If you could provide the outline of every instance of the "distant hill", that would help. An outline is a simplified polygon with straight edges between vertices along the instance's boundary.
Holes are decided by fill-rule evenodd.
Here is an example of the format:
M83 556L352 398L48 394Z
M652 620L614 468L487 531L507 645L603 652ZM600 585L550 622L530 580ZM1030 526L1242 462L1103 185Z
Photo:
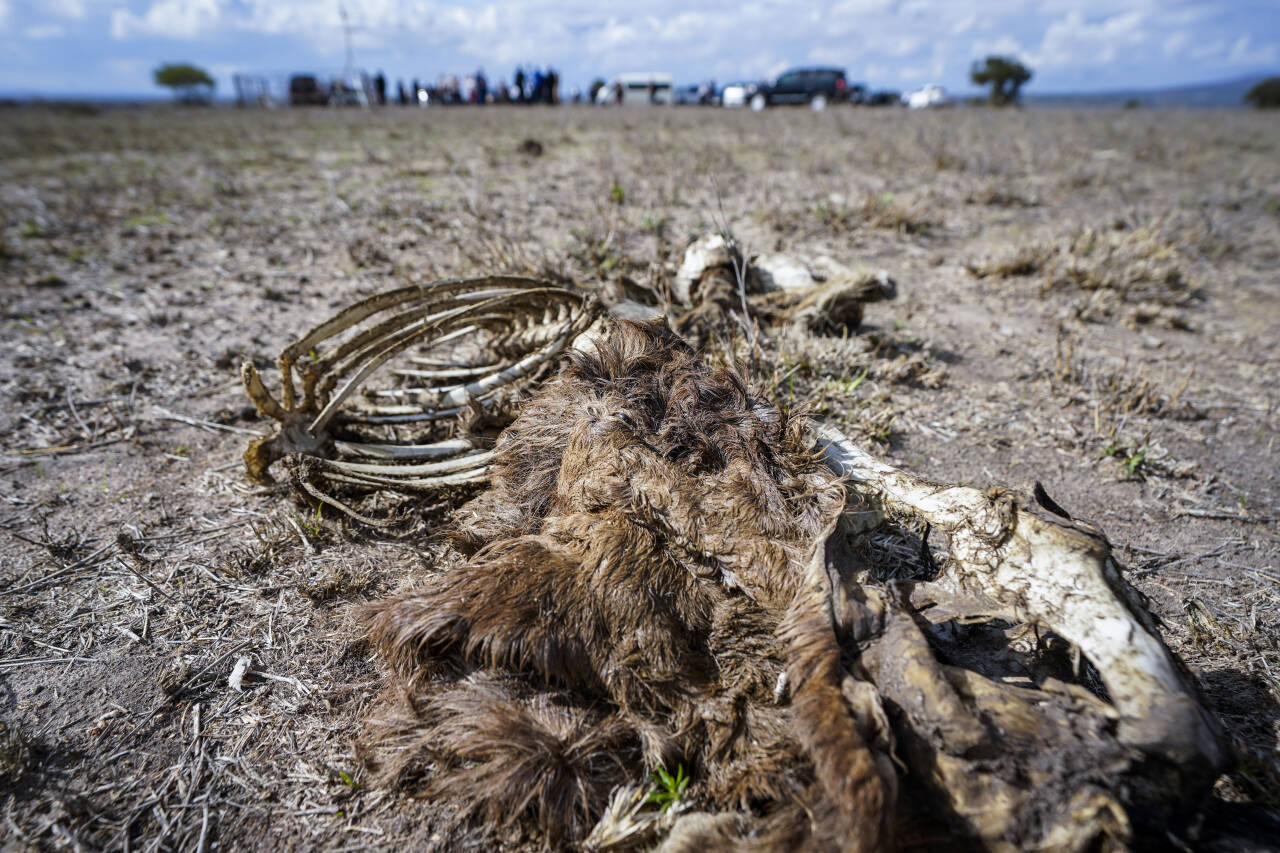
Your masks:
M1128 90L1094 93L1025 94L1024 101L1030 106L1111 106L1120 107L1132 101L1146 107L1243 107L1243 96L1260 81L1274 75L1270 74L1257 74L1223 81L1156 89Z

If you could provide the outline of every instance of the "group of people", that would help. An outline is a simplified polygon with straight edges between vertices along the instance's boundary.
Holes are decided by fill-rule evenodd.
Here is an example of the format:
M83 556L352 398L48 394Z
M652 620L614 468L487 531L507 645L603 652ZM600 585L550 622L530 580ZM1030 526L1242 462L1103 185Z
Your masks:
M531 69L528 73L521 67L516 67L511 86L502 81L491 84L482 68L463 76L441 74L433 85L413 78L407 86L404 80L397 81L395 93L389 97L387 79L381 71L372 79L377 105L393 103L403 106L414 105L457 105L464 104L481 105L497 103L556 104L561 102L558 72L554 69ZM576 102L581 99L581 92L575 87L570 97Z

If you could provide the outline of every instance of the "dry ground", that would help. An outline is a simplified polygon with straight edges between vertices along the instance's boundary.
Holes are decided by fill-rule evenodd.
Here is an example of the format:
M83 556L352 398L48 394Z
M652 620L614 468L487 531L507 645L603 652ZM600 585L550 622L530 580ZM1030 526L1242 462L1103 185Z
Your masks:
M483 830L459 829L445 810L368 783L352 738L381 678L350 607L398 587L433 564L431 535L374 536L246 483L238 458L250 434L261 428L235 378L242 353L266 365L285 342L341 305L394 284L512 269L594 285L621 279L664 288L686 241L726 224L749 251L779 250L886 268L900 286L897 301L872 305L860 336L844 341L776 340L758 374L784 402L805 402L896 463L935 478L1028 489L1038 479L1066 509L1101 524L1238 743L1242 766L1220 782L1211 821L1261 820L1280 803L1280 565L1277 401L1280 397L1280 116L1229 112L797 112L517 110L307 112L6 110L0 116L0 419L6 436L0 485L0 848L351 849L490 844ZM383 507L436 523L448 507L387 501ZM239 693L227 681L241 656L251 663Z

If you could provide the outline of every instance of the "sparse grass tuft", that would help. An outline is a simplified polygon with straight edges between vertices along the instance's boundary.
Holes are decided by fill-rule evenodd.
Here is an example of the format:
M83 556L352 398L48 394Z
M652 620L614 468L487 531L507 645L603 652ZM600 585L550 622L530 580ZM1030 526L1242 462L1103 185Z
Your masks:
M968 272L977 278L985 278L990 277L1005 278L1035 275L1041 271L1051 256L1049 251L1043 247L1034 245L1025 245L1016 247L994 256L983 256L966 261L965 266Z
M1086 298L1075 305L1076 315L1083 320L1106 320L1119 315L1123 305L1137 306L1128 315L1129 324L1136 325L1163 317L1168 325L1188 329L1189 322L1183 313L1196 299L1196 289L1189 277L1185 260L1178 244L1165 235L1165 223L1157 220L1137 227L1118 223L1106 228L1089 227L1064 240L1056 247L1042 287L1044 293L1060 289L1082 291Z
M1162 220L1155 220L1133 228L1121 220L1104 227L1086 227L1052 245L1038 244L1019 245L994 254L971 258L964 265L973 277L1003 279L1041 275L1041 297L1057 292L1080 295L1072 301L1072 311L1079 320L1101 323L1119 318L1132 327L1153 324L1184 330L1192 329L1188 311L1200 296L1189 274L1185 246L1190 238L1167 234L1170 226Z
M571 257L580 264L591 278L607 279L617 272L630 268L623 254L617 234L612 231L602 237L589 229L575 228L570 231L569 253Z
M853 231L862 227L891 230L907 235L927 236L941 224L920 205L904 206L893 192L865 194L858 203L850 204L841 195L833 195L812 207L812 215L822 227L838 233Z
M1128 447L1113 438L1103 448L1101 458L1112 458L1118 461L1125 474L1124 479L1142 479L1141 474L1146 460L1150 452L1150 444L1145 442L1139 447Z
M34 752L26 736L20 731L9 727L4 721L0 721L0 791L16 789L21 785L34 764Z
M674 775L663 768L658 768L651 775L653 786L646 798L646 803L659 806L662 812L666 812L678 803L690 781L684 770L683 764L679 764Z
M1042 371L1054 396L1074 404L1082 404L1092 411L1098 425L1134 416L1150 416L1183 420L1195 420L1202 414L1184 398L1194 374L1194 366L1172 390L1149 377L1142 368L1132 368L1128 359L1119 360L1102 357L1085 357L1076 353L1077 341L1071 335L1063 334L1058 338L1054 365Z

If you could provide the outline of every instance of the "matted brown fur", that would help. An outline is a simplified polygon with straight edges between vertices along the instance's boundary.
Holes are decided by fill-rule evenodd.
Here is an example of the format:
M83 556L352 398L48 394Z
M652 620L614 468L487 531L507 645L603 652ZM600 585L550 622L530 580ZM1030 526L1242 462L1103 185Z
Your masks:
M844 487L813 455L809 421L771 406L734 371L710 367L661 322L621 322L591 351L577 352L499 438L491 487L461 510L450 537L467 562L373 608L370 633L393 668L397 685L374 722L375 753L385 774L455 800L462 812L491 820L526 821L556 845L584 837L616 785L643 781L654 767L684 765L695 781L685 796L712 810L773 815L770 838L796 845L844 836L868 813L873 824L862 833L874 847L881 793L870 757L850 758L848 749L865 751L841 694L841 669L831 619L806 583L806 565L845 503ZM773 693L785 669L797 688L794 707L778 702ZM846 753L834 764L809 759L813 750Z

